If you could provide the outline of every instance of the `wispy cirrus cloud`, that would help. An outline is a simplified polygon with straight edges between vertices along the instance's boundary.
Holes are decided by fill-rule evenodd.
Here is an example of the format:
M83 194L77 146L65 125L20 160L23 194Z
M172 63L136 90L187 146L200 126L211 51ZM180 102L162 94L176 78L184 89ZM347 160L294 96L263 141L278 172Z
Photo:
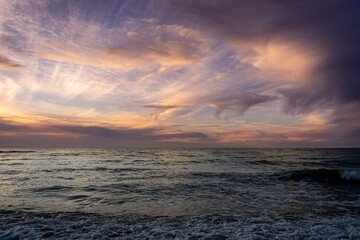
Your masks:
M21 53L54 61L64 62L108 68L119 68L126 71L145 68L146 69L160 67L185 66L190 64L199 59L209 48L205 35L198 31L178 25L161 25L154 19L136 19L130 18L122 27L107 29L100 25L73 27L66 30L66 35L59 37L61 39L52 39L40 35L38 39L29 47L16 46L15 36L4 37L2 40L10 48ZM79 25L85 24L80 21Z
M26 144L32 137L46 146L46 138L59 145L67 142L77 146L95 145L102 140L106 146L124 145L127 137L129 144L145 146L147 141L156 144L172 143L235 146L333 146L351 145L350 139L358 145L359 68L359 4L353 1L311 1L289 2L260 0L250 1L144 1L140 0L95 2L83 1L46 1L4 1L0 10L0 117L9 121L1 123L1 141Z

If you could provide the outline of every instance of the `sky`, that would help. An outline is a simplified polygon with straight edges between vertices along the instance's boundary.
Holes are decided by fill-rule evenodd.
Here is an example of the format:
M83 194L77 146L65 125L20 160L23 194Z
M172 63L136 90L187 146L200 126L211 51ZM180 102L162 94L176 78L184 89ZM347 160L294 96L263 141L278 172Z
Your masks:
M352 0L289 0L228 0L224 1L212 0L97 1L83 0L72 1L12 0L0 0L0 147L360 147L360 2Z

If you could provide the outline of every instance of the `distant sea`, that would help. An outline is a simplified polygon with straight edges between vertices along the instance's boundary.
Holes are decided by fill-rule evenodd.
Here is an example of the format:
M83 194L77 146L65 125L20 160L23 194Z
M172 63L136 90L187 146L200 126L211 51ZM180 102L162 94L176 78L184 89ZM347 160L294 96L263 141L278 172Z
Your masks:
M0 149L0 240L13 239L360 239L360 149Z

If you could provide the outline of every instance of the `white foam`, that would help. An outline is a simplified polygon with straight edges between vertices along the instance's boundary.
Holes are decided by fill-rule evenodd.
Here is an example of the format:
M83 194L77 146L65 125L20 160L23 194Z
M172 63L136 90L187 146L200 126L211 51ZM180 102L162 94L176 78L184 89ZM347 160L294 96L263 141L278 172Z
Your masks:
M360 173L359 171L351 170L345 170L340 172L341 176L342 179L349 180L358 180L359 182L360 178Z
M137 221L124 222L119 218L103 218L90 215L77 215L67 214L50 216L50 215L41 216L24 213L14 213L0 218L0 239L8 240L13 239L122 239L224 239L338 239L345 238L356 239L360 239L360 221L359 216L351 216L351 215L320 217L314 216L304 216L304 218L296 220L274 219L265 216L261 217L246 218L212 215L183 218L175 218L148 219Z

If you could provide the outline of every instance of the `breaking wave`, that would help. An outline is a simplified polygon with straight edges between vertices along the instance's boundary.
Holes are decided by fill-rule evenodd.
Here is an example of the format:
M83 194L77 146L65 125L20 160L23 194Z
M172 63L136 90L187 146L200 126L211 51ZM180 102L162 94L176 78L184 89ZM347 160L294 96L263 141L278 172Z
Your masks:
M0 219L0 239L6 240L15 239L64 239L68 240L75 239L170 239L267 239L310 239L313 235L318 239L360 239L360 220L358 216L348 215L341 217L319 217L311 215L301 219L291 219L279 221L266 216L247 218L236 217L229 215L208 215L192 217L179 217L175 218L163 217L152 218L145 216L128 216L108 217L100 216L95 214L73 213L38 213L7 211L2 211Z
M311 180L321 182L332 183L332 184L348 182L359 183L360 179L360 172L355 170L346 170L326 169L307 169L303 170L299 170L290 172L290 175L288 175L291 179L296 180Z

